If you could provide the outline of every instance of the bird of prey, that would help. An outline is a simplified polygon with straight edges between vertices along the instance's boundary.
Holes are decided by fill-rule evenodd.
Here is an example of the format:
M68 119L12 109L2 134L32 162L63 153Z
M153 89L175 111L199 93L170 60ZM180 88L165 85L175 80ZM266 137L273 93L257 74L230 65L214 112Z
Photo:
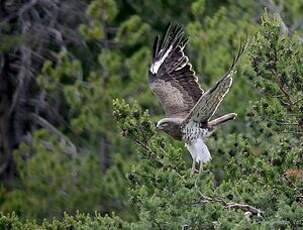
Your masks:
M188 40L182 27L176 24L169 24L164 35L160 40L158 35L154 40L152 62L149 71L149 84L152 91L159 99L165 111L166 117L157 122L157 129L165 132L177 140L183 140L193 160L191 173L200 172L202 168L202 164L211 160L211 155L205 143L205 139L214 131L215 127L236 117L236 113L230 113L215 119L211 120L218 107L229 90L232 84L232 76L234 73L234 68L246 47L245 45L241 45L238 52L229 69L219 81L211 88L205 92L201 88L198 83L198 79L193 70L188 58L183 52ZM201 169L196 169L197 162Z

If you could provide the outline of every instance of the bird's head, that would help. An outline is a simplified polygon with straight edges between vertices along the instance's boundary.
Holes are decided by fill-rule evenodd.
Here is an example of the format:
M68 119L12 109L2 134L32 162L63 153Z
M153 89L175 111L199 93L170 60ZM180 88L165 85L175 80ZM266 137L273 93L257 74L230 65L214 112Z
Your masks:
M179 128L180 125L183 119L177 118L165 118L158 121L158 122L156 126L158 130L163 131L168 133L174 129Z
M165 129L167 129L169 125L170 124L166 121L164 121L160 120L159 122L158 120L156 127L158 130L165 131Z

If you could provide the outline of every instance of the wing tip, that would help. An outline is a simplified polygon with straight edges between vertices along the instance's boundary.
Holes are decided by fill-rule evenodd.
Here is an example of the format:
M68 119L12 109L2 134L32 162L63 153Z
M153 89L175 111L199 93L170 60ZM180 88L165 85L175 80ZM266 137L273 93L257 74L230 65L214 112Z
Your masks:
M233 61L229 68L229 71L227 72L232 72L232 71L234 68L238 63L242 56L245 52L248 46L249 46L249 42L250 42L247 38L246 41L240 41L240 44L236 55L233 59Z
M181 50L184 48L186 44L188 39L185 37L185 33L183 27L179 24L174 22L170 22L166 27L165 31L162 37L156 36L154 40L152 54L152 63L150 67L150 71L155 75L166 57L168 56L171 51L175 49L179 46Z
M159 44L159 35L157 35L154 40L153 47L153 56L152 54L153 61L155 59L158 52Z
M165 54L167 49L172 45L174 46L171 48L177 48L175 47L179 46L183 49L187 43L188 39L185 35L185 31L181 25L175 22L169 22L166 27L163 35L161 39L157 35L154 41L153 50L153 59L158 58L162 55ZM162 53L161 50L165 50ZM161 51L161 55L160 54Z

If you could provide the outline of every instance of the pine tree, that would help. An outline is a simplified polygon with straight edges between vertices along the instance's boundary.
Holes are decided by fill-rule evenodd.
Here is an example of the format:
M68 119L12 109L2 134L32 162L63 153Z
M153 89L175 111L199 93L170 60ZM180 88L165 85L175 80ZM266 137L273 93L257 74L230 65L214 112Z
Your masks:
M31 116L36 122L25 126L27 131L21 131L22 140L11 148L16 175L0 186L0 209L5 213L0 215L0 228L26 229L164 229L302 229L303 210L302 105L302 48L299 23L302 3L298 0L283 3L283 12L270 1L262 1L269 11L261 18L264 6L256 1L209 1L205 0L187 1L181 6L178 0L149 2L102 0L87 1L88 7L80 23L73 24L80 44L68 42L63 46L49 45L55 58L45 58L35 69L35 84L29 86L30 99L40 99L45 103L30 107ZM235 121L219 129L207 142L214 158L199 176L190 177L190 156L181 142L175 141L155 129L154 123L164 114L156 98L152 95L147 83L147 72L151 56L151 46L155 34L160 33L169 21L176 21L183 25L190 39L186 51L204 89L214 84L228 67L241 40L247 37L251 40L248 52L238 67L233 86L220 111L236 111L239 116ZM18 47L20 37L6 31L10 38L0 49L2 53L11 52L11 47Z

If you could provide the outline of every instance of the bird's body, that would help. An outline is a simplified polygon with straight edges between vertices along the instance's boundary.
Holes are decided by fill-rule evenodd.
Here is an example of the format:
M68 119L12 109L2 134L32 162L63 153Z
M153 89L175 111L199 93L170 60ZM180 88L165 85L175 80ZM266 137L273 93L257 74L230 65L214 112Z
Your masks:
M183 137L182 135L182 139L186 142L185 143L189 144L193 142L197 139L201 139L203 140L211 134L214 129L214 127L210 127L206 124L193 122L194 121L189 121L186 125L182 126L181 126Z
M205 92L201 89L198 83L198 79L183 51L187 41L184 35L183 29L177 25L169 25L161 41L156 37L153 50L153 58L149 73L149 84L154 94L157 95L166 113L166 118L161 119L157 124L157 128L165 132L177 140L183 140L193 159L193 163L192 172L195 172L195 162L201 164L211 160L211 156L204 140L213 132L216 126L237 117L235 113L230 113L213 120L211 119L226 94L231 86L232 82L233 69L245 47L241 47L233 63L225 75L218 81L214 87Z
M213 132L214 128L215 127L208 127L207 124L196 123L192 121L189 121L185 126L182 130L183 130L183 139L186 147L190 153L195 165L196 162L201 164L207 162L211 160L211 156L207 147L204 142L206 137L207 137Z

